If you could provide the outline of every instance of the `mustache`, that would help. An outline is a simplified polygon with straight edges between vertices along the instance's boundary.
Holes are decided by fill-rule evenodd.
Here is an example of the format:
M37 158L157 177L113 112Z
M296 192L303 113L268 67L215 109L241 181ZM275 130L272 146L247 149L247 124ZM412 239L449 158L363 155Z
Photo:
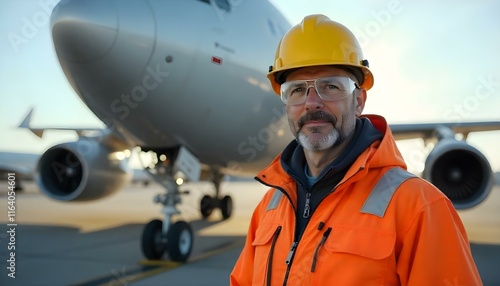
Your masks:
M312 111L314 112L309 112L300 118L299 119L297 124L300 130L307 122L314 121L325 121L330 122L335 126L337 120L335 116L326 113L322 111Z

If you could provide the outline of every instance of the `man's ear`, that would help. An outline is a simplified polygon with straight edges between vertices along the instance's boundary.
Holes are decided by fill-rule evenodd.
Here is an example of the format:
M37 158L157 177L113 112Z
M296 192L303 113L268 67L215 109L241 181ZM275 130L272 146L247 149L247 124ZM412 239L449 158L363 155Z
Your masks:
M364 109L367 97L366 89L360 88L355 92L356 101L355 104L355 113L356 117L360 117Z

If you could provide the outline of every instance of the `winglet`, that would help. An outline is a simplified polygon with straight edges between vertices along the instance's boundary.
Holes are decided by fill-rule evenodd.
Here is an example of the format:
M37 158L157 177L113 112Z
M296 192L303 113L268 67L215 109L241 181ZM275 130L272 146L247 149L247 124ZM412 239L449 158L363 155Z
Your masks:
M29 112L25 118L19 126L19 128L23 128L30 129L30 124L31 118L34 108L32 107Z
M27 115L24 119L19 126L19 128L29 129L30 131L40 138L42 138L44 131L43 129L36 129L31 127L30 125L31 119L34 109L33 107L32 107Z

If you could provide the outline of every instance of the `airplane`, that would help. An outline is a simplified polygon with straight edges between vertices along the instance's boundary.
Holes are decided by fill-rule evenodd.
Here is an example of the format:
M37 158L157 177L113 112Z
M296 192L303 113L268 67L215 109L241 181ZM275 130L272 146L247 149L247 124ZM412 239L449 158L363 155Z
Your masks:
M56 5L51 16L51 28L54 46L60 64L70 84L84 103L107 127L101 130L69 129L81 134L77 141L58 144L45 151L38 161L35 178L40 190L52 199L70 202L97 200L121 190L130 179L130 172L126 162L134 149L150 157L144 168L166 191L154 197L154 201L162 205L163 220L152 220L144 226L141 244L143 255L149 259L161 259L166 252L172 261L186 262L193 245L193 232L188 222L175 219L184 191L180 191L180 184L186 181L209 180L215 185L215 196L204 195L199 204L202 218L208 218L216 208L220 210L224 219L230 218L233 210L232 198L218 193L223 175L253 176L273 159L292 140L282 102L273 92L266 77L267 68L274 58L274 51L281 37L292 26L268 0L239 1L219 0L82 1L66 0ZM396 139L421 138L436 145L427 158L422 176L439 187L453 202L457 209L472 208L487 197L493 182L492 170L485 156L465 140L470 132L500 130L500 121L492 122L404 124L390 125ZM40 135L46 130L65 128L32 126L29 113L20 126Z

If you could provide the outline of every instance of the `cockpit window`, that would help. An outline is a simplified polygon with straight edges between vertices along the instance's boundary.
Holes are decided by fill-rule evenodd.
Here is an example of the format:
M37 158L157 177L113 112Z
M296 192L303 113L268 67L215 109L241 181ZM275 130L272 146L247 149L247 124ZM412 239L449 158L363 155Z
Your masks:
M225 11L230 12L231 5L230 5L228 0L213 0L219 8Z
M197 0L206 3L210 5L212 5L214 4L210 2L215 2L215 3L219 9L223 10L227 12L230 12L231 8L231 6L229 2L229 0Z

